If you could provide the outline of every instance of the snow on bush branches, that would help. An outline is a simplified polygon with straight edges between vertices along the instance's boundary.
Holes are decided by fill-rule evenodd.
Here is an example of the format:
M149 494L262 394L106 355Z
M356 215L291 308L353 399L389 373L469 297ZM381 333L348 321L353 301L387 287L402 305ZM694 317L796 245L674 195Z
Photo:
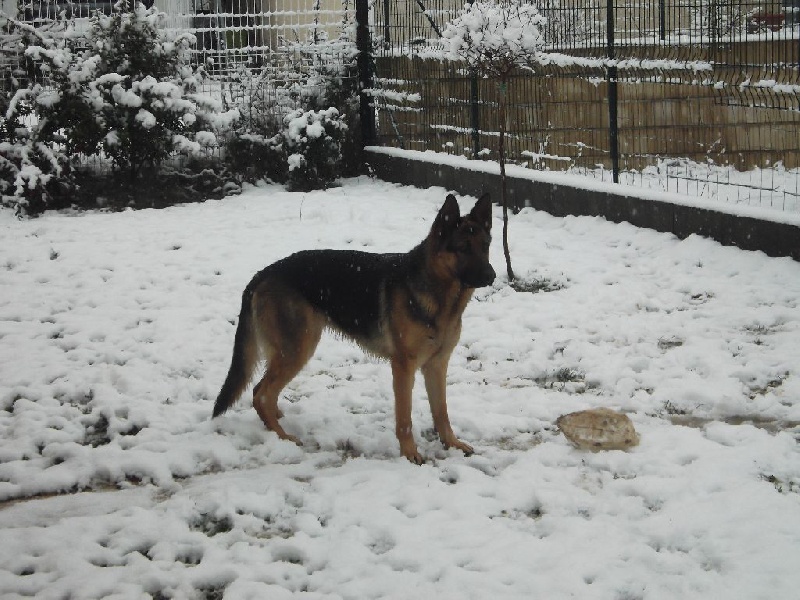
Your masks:
M328 187L336 178L341 160L341 147L342 141L348 125L341 121L339 111L334 107L319 111L298 109L285 117L282 134L289 170L289 189L303 190Z
M503 77L515 68L525 66L544 44L542 29L546 22L545 18L534 5L512 0L481 0L466 4L456 18L446 24L442 32L442 41L444 48L444 57L450 60L466 62L471 69L487 77Z
M175 152L197 156L218 145L216 135L229 129L238 116L238 110L224 111L220 102L197 92L205 72L189 64L189 50L195 39L189 34L169 35L163 28L163 13L137 4L132 7L120 1L111 15L95 14L87 39L80 43L68 38L51 38L25 48L25 58L36 70L25 87L18 89L8 105L5 117L12 120L15 111L24 107L34 115L23 138L28 146L56 154L59 168L45 173L40 164L25 159L31 152L17 152L18 160L15 190L11 202L24 212L38 212L51 205L53 191L47 187L50 173L57 175L62 184L69 186L70 168L77 154L102 156L110 160L118 174L124 174L133 182L145 167L158 168L164 160Z
M354 175L360 170L359 109L356 63L357 50L352 40L354 32L351 24L345 19L337 37L330 40L327 32L314 30L305 41L289 44L288 61L265 65L255 70L241 64L230 84L231 101L241 107L242 116L234 136L229 139L225 154L230 168L248 182L266 178L275 182L286 183L291 190L304 191L329 187L342 174Z

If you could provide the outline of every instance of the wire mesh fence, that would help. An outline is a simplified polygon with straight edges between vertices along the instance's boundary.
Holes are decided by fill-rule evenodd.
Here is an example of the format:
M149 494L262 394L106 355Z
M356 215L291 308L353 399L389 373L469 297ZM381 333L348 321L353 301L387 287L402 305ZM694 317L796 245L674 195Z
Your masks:
M171 34L190 33L197 39L191 50L194 64L203 66L208 77L203 81L200 91L234 106L250 106L253 94L261 94L261 105L274 104L277 112L286 111L286 103L299 104L298 94L284 93L294 80L307 79L310 70L321 65L330 70L347 67L354 62L355 44L353 37L355 0L145 0L145 7L155 7L162 12L162 28ZM56 38L66 37L79 45L90 30L93 15L112 14L118 0L3 0L2 10L5 15ZM5 43L0 59L5 66L13 63L24 49Z
M514 162L538 169L561 170L642 186L800 212L800 0L734 2L730 0L544 0L534 3L548 20L543 29L543 52L588 60L560 61L512 74L507 87L507 151ZM499 91L496 81L475 78L460 64L428 58L439 45L442 29L464 5L458 0L377 0L373 7L374 75L372 95L377 116L376 144L437 151L477 158L497 159L499 131Z
M558 170L648 187L800 212L800 0L652 0L540 0L534 3L548 20L543 28L543 51L586 60L559 62L512 74L507 90L507 149L513 161L537 169ZM293 85L307 86L311 72L353 66L356 42L362 50L359 75L365 100L375 112L375 119L362 119L378 144L496 160L499 137L499 91L496 82L471 76L460 64L425 57L440 44L441 29L464 7L460 0L157 0L154 5L165 14L164 29L195 34L194 59L209 75L200 90L242 110L245 119L253 115L252 106L272 106L278 116L302 101ZM49 33L79 38L89 30L91 13L111 13L115 0L3 0L4 13ZM4 45L0 61L14 59ZM362 26L357 32L355 21L360 10Z

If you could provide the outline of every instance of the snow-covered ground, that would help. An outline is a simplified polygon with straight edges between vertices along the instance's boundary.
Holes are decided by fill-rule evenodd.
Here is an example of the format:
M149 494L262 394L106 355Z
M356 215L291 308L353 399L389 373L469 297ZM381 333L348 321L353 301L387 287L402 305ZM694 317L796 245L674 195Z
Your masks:
M405 188L361 178L326 192L291 194L272 186L248 189L242 196L156 211L46 216L22 222L0 213L0 597L81 598L431 598L666 598L796 598L800 578L800 264L691 237L687 240L591 218L559 218L527 210L512 218L511 243L516 271L542 283L539 293L513 292L503 281L478 292L465 313L464 332L448 373L451 420L458 435L477 449L469 458L434 441L422 384L415 391L415 434L429 463L419 468L400 458L394 434L390 369L349 343L327 336L306 369L288 386L282 405L285 429L305 442L300 448L264 430L247 396L224 417L210 421L211 406L228 367L242 287L260 267L300 248L340 247L384 251L408 250L425 235L446 191ZM573 448L553 424L558 415L600 405L628 412L642 440L629 452L586 453ZM492 253L498 273L503 270L498 217Z

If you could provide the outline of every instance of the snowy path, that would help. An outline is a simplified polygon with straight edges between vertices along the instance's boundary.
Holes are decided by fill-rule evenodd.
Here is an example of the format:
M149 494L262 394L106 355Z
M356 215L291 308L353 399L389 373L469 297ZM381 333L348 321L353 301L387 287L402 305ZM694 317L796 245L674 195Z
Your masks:
M24 223L0 214L0 597L83 598L423 598L791 598L800 584L800 264L722 246L696 237L687 240L590 218L557 218L525 211L510 224L516 271L541 279L546 292L517 294L501 283L478 293L465 314L464 333L448 372L450 411L455 432L478 450L473 458L443 450L433 437L422 384L415 391L415 434L429 464L417 468L397 456L389 368L347 343L327 336L309 365L286 390L284 426L305 443L300 449L264 431L246 397L225 417L209 421L212 402L227 369L242 287L265 264L301 248L333 247L388 251L408 250L424 236L445 194L359 179L327 192L289 195L276 187L253 188L236 198L162 210L112 214L52 215ZM642 443L630 452L588 454L574 449L552 424L560 414L601 405L623 410L634 420ZM491 257L499 273L503 264L498 219Z

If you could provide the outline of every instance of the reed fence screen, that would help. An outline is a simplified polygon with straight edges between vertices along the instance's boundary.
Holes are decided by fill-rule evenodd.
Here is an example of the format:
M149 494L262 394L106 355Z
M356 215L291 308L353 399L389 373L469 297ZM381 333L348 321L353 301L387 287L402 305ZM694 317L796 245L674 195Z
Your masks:
M513 74L508 87L507 151L514 162L538 169L566 171L614 181L795 212L800 210L800 1L664 0L542 0L534 3L547 18L543 51L596 60L537 67ZM473 77L460 64L428 58L439 45L442 28L464 6L460 0L376 0L372 6L373 80L369 92L376 114L375 142L379 145L443 152L480 159L498 159L498 82Z

